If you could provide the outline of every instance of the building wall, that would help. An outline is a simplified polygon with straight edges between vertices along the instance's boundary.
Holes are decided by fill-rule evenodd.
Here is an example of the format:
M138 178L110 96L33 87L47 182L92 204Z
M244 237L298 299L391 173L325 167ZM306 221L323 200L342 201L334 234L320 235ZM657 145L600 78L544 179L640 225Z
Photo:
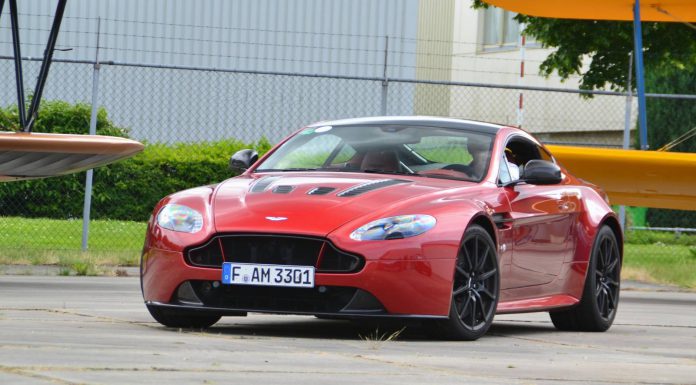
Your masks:
M414 79L416 70L416 43L418 24L419 0L147 0L70 0L67 6L57 46L54 58L93 60L96 55L98 22L100 26L99 60L136 63L339 76L383 77L386 36L390 36L387 76ZM266 75L225 74L208 71L163 70L132 67L102 66L100 100L117 124L130 127L134 138L157 142L216 140L227 136L250 141L265 135L274 142L303 125L318 120L381 114L381 81L366 82L304 77L286 77ZM44 98L90 103L92 66L53 63L44 94ZM39 57L43 52L55 9L55 1L19 1L23 56ZM413 89L407 88L390 102L389 114L413 114ZM0 55L12 55L8 4L0 20ZM31 90L39 67L37 62L25 62L25 87ZM15 87L3 87L0 91L0 105L16 104ZM12 79L14 75L11 60L0 60L0 78Z
M455 0L420 0L418 27L418 41L416 61L417 65L416 78L422 80L450 81L452 76L452 48L451 38L456 20L452 16L455 11ZM416 87L414 113L420 115L450 116L449 90L445 87L419 84Z
M539 75L539 66L552 50L540 48L539 43L529 42L524 50L525 63L524 78L520 77L521 53L519 49L507 49L484 51L482 45L483 23L482 10L471 9L471 0L456 0L455 23L452 39L452 80L459 82L470 82L574 89L579 88L579 76L563 81L556 74L546 77ZM624 110L626 101L623 97L607 97L601 96L589 98L568 94L523 91L523 114L521 118L522 127L534 133L551 132L577 133L590 132L623 131L625 122ZM458 98L455 94L451 99L451 115L459 117L475 116L500 123L517 125L519 119L516 112L519 101L519 92L512 93L508 92L491 103L491 93L482 92L476 93L472 92ZM633 122L631 127L635 127L635 113L636 109L634 104L633 111ZM603 140L608 137L598 133L597 140ZM593 140L591 134L587 140Z
M55 57L69 59L91 59L95 58L97 19L101 18L101 59L125 62L229 68L235 69L357 76L383 76L385 36L400 37L389 42L394 53L389 59L395 65L390 68L390 77L413 77L415 70L414 42L418 21L419 0L200 0L70 0L67 4L57 48L71 48L66 52L56 52ZM22 49L25 56L38 57L42 55L55 9L55 1L19 1ZM0 55L12 55L9 22L9 7L7 3L0 21Z
M101 17L99 59L107 61L259 71L382 78L385 70L385 37L389 36L387 78L393 78L577 88L577 79L563 83L556 77L539 77L538 66L549 51L528 47L524 79L519 78L519 51L480 52L481 25L479 11L471 10L471 0L145 0L70 0L67 7L55 55L57 59L94 59L97 45L97 25ZM349 81L334 79L219 74L199 71L165 70L103 66L100 100L117 123L131 128L134 137L151 141L210 140L231 136L252 141L272 126L274 141L309 121L355 116L382 114L382 81ZM389 82L386 114L416 114L450 116L517 125L518 91ZM522 126L533 132L621 131L624 125L623 98L599 97L589 100L576 95L526 91ZM54 64L43 96L48 99L89 102L91 98L91 65ZM42 56L56 1L19 1L23 56ZM0 20L0 55L12 55L7 5ZM40 66L36 63L25 63L25 88L30 89ZM14 87L0 88L0 105L16 104ZM13 78L12 62L0 59L0 78Z

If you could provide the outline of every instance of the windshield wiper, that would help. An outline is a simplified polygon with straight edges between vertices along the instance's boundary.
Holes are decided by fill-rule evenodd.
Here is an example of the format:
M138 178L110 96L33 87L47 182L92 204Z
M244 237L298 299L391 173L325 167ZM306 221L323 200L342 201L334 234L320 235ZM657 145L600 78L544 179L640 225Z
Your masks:
M397 171L390 170L376 169L362 169L364 170L359 170L366 173L379 173L386 174L405 175L419 175L419 174L415 172Z
M258 172L283 172L302 171L319 171L323 169L317 168L284 168L282 169L257 169L253 171Z

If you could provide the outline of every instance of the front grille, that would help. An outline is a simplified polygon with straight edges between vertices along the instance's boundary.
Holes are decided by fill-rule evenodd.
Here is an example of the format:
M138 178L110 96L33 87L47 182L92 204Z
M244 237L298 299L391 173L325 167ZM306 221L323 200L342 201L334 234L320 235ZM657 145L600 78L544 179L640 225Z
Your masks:
M192 266L213 268L221 268L223 262L315 266L317 272L346 273L359 271L364 265L364 259L360 256L341 251L326 239L298 236L259 234L226 234L215 236L209 241L203 245L190 248L185 251L185 258L187 263Z
M225 261L232 262L269 264L292 265L300 265L315 266L323 241L318 239L294 237L274 236L225 236L219 238L221 241Z

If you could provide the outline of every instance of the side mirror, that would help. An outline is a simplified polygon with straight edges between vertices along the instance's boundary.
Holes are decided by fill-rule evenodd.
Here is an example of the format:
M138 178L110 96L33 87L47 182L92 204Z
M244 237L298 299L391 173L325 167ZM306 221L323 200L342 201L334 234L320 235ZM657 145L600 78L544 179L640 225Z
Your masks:
M538 160L531 160L525 165L521 179L529 184L540 185L548 185L560 183L562 179L561 171L559 166L549 161L536 159Z
M258 160L258 153L251 149L245 149L237 151L230 159L229 164L229 169L235 172L241 173L245 171Z

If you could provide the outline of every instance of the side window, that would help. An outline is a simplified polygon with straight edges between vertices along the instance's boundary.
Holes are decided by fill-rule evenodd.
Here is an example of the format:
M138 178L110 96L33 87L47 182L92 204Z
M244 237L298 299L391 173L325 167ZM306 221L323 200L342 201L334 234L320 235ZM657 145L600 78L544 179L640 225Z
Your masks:
M500 163L500 167L498 179L498 182L502 184L512 181L512 178L509 171L508 164L507 160L505 156L503 156Z
M547 152L543 147L537 146L538 147L538 151L540 155L540 159L556 163L555 160L550 153Z
M505 152L503 157L511 180L518 180L523 174L525 165L531 160L539 159L552 160L551 156L542 148L532 141L526 138L519 136L513 136L508 142L505 148ZM504 183L501 179L501 183Z
M522 167L529 161L535 159L543 159L550 160L550 156L540 147L535 143L523 137L515 136L508 141L505 150L505 154L508 161L509 162Z

